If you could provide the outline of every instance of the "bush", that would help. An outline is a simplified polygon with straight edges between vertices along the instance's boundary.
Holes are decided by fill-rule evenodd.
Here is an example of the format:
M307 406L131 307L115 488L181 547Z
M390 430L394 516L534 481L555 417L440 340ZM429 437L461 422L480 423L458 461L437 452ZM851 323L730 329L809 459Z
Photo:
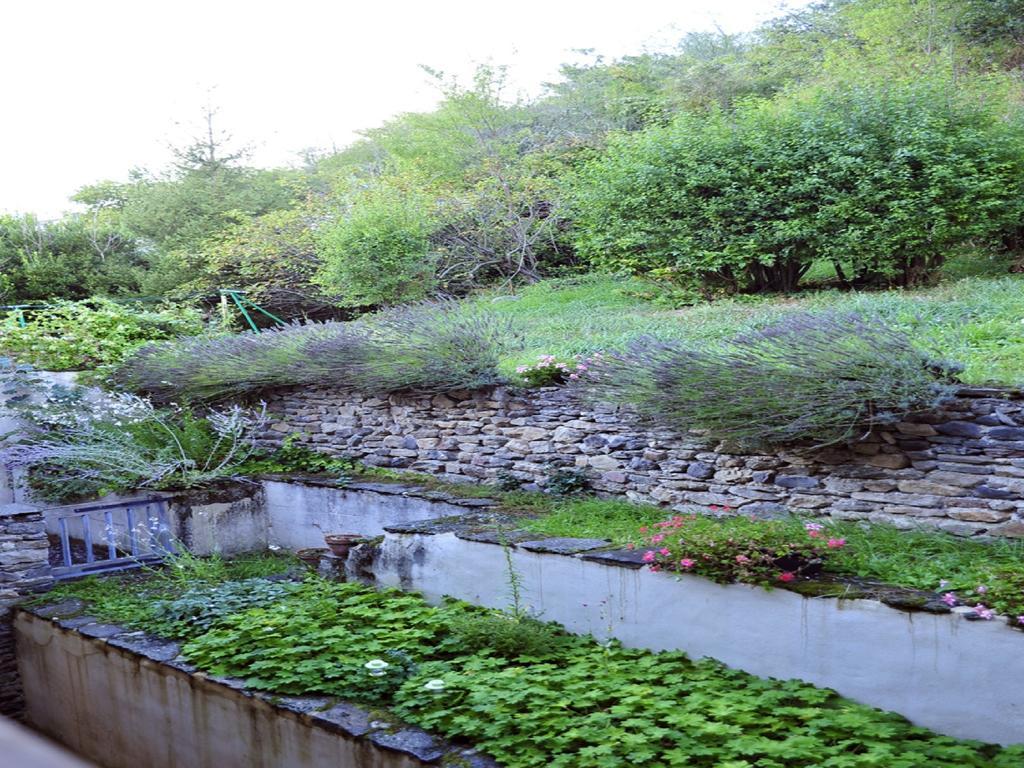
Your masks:
M0 326L0 350L36 367L55 371L87 369L118 362L146 342L200 334L204 329L201 314L196 310L185 307L162 306L155 310L146 310L98 298L80 302L58 301L41 310L31 311L24 327L20 326L15 315L9 314Z
M903 334L880 323L855 314L793 314L776 323L713 346L686 346L679 342L637 341L622 353L613 354L579 382L584 394L593 399L629 404L658 421L683 430L705 430L713 438L748 446L812 442L821 445L856 439L875 426L903 420L908 414L933 408L952 394L952 368L932 361Z
M644 559L652 569L697 574L721 583L740 582L767 585L791 581L800 576L817 574L830 553L843 548L846 542L842 537L830 535L825 526L817 523L801 523L795 520L757 520L740 517L731 518L724 524L710 518L693 514L685 516L678 515L653 525L653 532L647 526L639 528L645 539L629 546L645 548Z
M521 341L512 321L476 307L463 307L453 301L439 301L407 306L381 313L364 321L373 351L354 375L353 386L368 392L411 390L423 392L442 392L457 389L476 389L497 384L503 380L498 370L502 356Z
M187 410L157 410L142 398L125 395L99 397L80 388L55 389L40 402L20 401L7 405L22 421L23 427L0 444L0 465L28 468L30 485L43 498L60 501L113 492L129 492L142 488L184 488L203 485L230 475L255 451L255 438L266 425L263 412L253 413L237 406L200 417Z
M430 248L430 236L434 227L425 197L392 186L386 185L362 193L347 211L334 221L322 226L317 237L317 253L325 263L316 280L331 294L339 297L340 303L350 306L373 306L422 299L432 287L434 273Z
M354 323L316 323L216 339L205 338L151 346L139 350L114 373L113 382L165 402L175 399L210 400L286 385L322 384L379 394L401 390L438 391L485 386L499 382L498 365L501 354L515 340L510 322L480 310L464 310L450 302L431 302L387 311Z
M911 285L930 278L950 250L970 240L992 240L1021 219L1024 182L1024 120L1018 106L1008 107L997 86L982 83L975 89L926 82L908 86L817 88L772 101L751 101L730 114L682 115L674 123L613 141L606 155L588 164L574 185L578 251L599 268L662 276L735 290L792 291L815 259L832 262L841 280Z

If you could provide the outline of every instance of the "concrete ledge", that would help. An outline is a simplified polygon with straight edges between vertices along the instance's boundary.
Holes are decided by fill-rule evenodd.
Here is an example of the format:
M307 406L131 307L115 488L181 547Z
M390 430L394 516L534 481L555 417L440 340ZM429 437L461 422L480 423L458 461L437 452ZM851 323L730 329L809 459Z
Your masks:
M410 768L436 764L443 759L469 768L498 768L498 764L471 749L454 745L416 728L380 719L382 715L333 698L278 696L246 690L241 680L215 678L196 672L179 658L177 644L99 623L80 623L88 617L53 618L73 613L76 606L67 604L40 608L34 613L22 610L15 617L19 664L25 684L28 720L37 728L81 755L110 768L223 768L227 766L251 766L255 768L321 768L338 765L365 768Z

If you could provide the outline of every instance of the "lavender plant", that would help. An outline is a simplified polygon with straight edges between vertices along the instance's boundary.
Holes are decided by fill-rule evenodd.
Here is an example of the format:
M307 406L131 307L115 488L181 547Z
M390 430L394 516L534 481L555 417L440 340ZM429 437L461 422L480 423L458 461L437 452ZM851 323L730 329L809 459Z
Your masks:
M633 405L640 413L677 429L705 431L711 436L743 447L803 443L820 446L859 439L875 426L901 421L909 414L934 408L953 393L955 366L932 361L903 334L876 320L855 314L793 314L773 325L737 336L720 346L696 347L650 339L639 340L623 352L610 355L577 384L589 399Z
M366 323L374 353L359 370L357 386L370 393L409 390L440 392L456 389L473 389L493 385L502 381L498 368L501 357L521 341L510 319L499 317L483 310L464 307L453 301L433 301L395 308L369 318Z
M515 337L509 322L480 311L461 308L453 301L418 304L389 310L352 323L318 323L292 326L286 329L221 338L190 339L145 347L126 361L111 378L115 385L147 394L159 403L179 400L209 401L253 392L273 386L325 384L372 393L384 393L402 390L439 391L461 388L475 388L499 382L498 362Z

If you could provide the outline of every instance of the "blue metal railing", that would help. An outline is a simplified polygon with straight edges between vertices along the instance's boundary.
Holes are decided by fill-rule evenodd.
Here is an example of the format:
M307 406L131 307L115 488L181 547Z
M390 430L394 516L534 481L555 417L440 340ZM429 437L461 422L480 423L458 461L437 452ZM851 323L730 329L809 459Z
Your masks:
M161 561L175 551L168 516L166 501L158 496L101 504L78 506L56 513L62 565L53 567L54 578L71 578L91 573L130 569ZM98 543L94 535L93 526L101 523L103 529ZM76 558L78 542L84 550L80 558Z

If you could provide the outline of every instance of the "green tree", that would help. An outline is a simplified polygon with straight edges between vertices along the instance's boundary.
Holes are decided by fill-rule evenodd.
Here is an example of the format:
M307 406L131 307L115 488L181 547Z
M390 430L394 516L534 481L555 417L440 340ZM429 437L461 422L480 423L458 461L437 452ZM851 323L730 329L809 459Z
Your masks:
M910 285L929 279L950 250L967 241L990 239L1021 219L1024 184L1024 122L1020 108L1006 115L999 85L983 81L974 89L927 81L915 86L812 88L784 98L747 103L731 114L682 115L672 125L616 140L606 155L589 164L576 183L577 247L596 267L660 275L742 290L792 291L815 258L831 261L842 279Z

